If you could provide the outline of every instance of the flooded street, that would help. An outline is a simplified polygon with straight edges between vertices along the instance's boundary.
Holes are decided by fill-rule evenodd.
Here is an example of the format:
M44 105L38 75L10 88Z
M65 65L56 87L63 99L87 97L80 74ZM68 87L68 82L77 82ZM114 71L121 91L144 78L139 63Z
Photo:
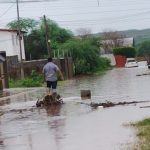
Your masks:
M93 109L87 104L91 102L104 102L109 101L113 102L134 101L150 101L150 75L140 76L135 76L137 75L150 72L147 68L121 68L108 71L105 75L84 77L83 77L59 83L58 91L62 96L64 101L64 105L54 107L48 110L40 108L36 108L35 105L37 99L41 99L46 93L46 89L44 88L19 89L13 90L10 89L10 95L6 97L0 98L0 150L124 150L132 146L136 138L134 133L134 129L127 125L132 121L140 120L146 117L150 117L150 108L139 108L142 106L150 105L150 102L122 106L118 106L107 108L101 108ZM80 95L80 90L87 90L85 89L91 90L92 95L91 100L81 100Z

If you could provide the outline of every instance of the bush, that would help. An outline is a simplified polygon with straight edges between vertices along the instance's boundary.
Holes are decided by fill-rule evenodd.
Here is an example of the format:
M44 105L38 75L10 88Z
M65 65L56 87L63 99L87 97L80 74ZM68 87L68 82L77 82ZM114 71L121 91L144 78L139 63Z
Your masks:
M20 80L9 80L9 84L11 88L18 87L38 87L42 86L43 80L43 79L42 75L40 75L34 70L32 70L30 77Z
M113 51L114 56L115 55L119 55L124 56L128 58L130 58L135 57L136 53L136 51L134 47L120 47L118 48L114 48Z
M64 44L61 48L63 51L70 54L71 53L73 59L75 74L88 74L94 72L102 66L104 66L104 61L101 61L104 59L100 59L99 52L99 47L97 43L98 39L94 38L86 38L84 39L74 39L70 40ZM105 63L106 66L109 63Z
M139 43L138 54L140 56L150 56L150 41L146 41L142 42L140 45Z
M101 57L99 60L99 65L101 69L105 69L111 66L110 63L111 63L109 59L107 58Z

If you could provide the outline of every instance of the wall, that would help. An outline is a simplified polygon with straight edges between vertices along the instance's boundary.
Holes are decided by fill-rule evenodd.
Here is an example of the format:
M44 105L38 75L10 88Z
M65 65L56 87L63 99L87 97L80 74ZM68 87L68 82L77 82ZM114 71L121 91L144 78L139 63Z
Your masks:
M9 56L18 55L18 59L20 60L20 53L19 40L17 34L17 32L4 31L0 31L0 51L6 51L6 55ZM21 42L22 48L22 58L25 59L25 52L24 45L24 41L22 38Z
M65 79L69 79L73 77L73 65L72 58L68 57L69 58L57 59L53 59L53 62L58 65L58 66L61 70L65 78ZM47 63L47 59L43 59L39 60L25 61L23 63L24 69L24 73L25 77L31 76L30 75L32 71L32 70L36 70L39 74L42 74L42 70L44 65ZM17 60L17 56L13 56L15 57L7 57L8 74L10 78L15 79L19 79L20 77L20 64Z

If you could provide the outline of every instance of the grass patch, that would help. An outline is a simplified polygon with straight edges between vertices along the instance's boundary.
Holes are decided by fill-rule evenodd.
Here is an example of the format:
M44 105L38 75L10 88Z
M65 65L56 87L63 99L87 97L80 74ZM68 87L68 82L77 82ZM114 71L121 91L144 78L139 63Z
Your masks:
M31 75L27 78L20 80L12 80L14 79L9 80L9 84L10 88L25 87L41 87L43 84L43 76L38 74L36 71L32 70Z
M43 85L43 83L37 80L33 80L32 78L25 78L27 79L19 80L9 80L9 84L10 88L25 87L39 87Z
M131 125L134 126L137 130L137 136L139 140L138 141L136 144L136 146L132 149L135 150L150 150L150 118L146 119L145 119L141 121L134 123Z

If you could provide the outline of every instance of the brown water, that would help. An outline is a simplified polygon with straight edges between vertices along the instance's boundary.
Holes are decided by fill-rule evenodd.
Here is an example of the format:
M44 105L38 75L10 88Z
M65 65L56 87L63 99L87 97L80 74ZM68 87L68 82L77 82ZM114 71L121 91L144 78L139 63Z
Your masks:
M150 94L149 90L150 82L150 75L144 76L136 76L137 74L141 74L150 71L146 68L132 68L127 69L115 69L108 71L105 75L97 76L84 77L72 80L69 80L59 84L58 91L63 97L65 103L61 106L54 107L48 110L36 108L35 105L37 99L41 99L46 93L45 88L25 89L21 89L9 90L11 95L0 99L0 110L1 114L0 119L0 150L121 150L131 146L135 139L134 130L128 126L123 125L129 123L132 121L136 121L150 116L150 108L142 109L140 106L150 105L149 103L143 103L125 106L119 106L108 108L103 108L93 109L86 103L95 102L104 102L107 100L114 102L131 101L141 101L150 100ZM80 95L80 89L90 89L92 93L92 98L89 100L81 100ZM85 103L80 105L81 101ZM17 92L18 94L13 94Z

